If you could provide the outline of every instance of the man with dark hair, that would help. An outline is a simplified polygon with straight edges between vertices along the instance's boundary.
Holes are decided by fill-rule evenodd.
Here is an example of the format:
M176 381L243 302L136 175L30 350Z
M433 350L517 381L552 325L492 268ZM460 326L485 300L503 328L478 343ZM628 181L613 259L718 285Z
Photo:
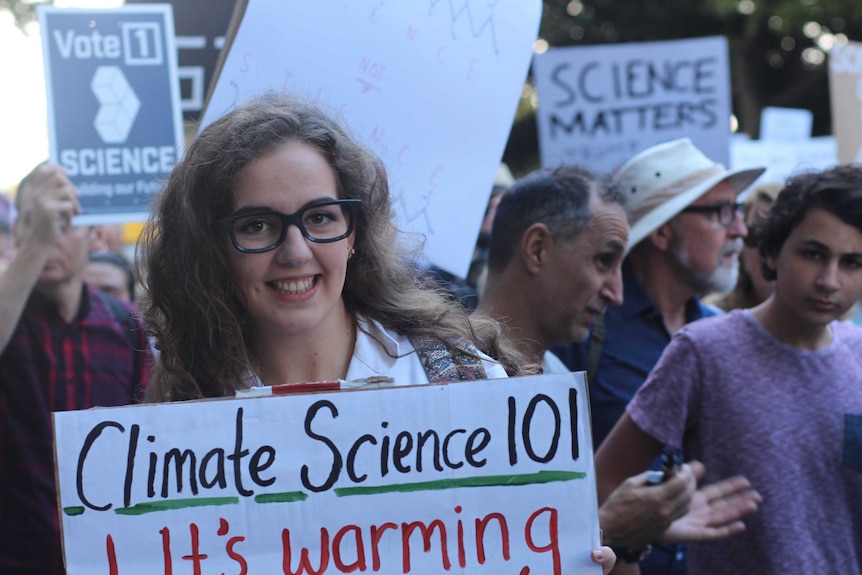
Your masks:
M494 221L489 246L488 279L476 312L501 319L506 332L517 330L517 335L509 337L532 362L544 365L545 371L568 371L547 349L552 345L562 345L585 339L589 328L609 305L618 306L622 301L621 262L626 249L628 227L621 194L604 187L588 172L574 166L564 166L556 169L535 172L516 182L501 198Z
M553 344L563 345L586 338L590 327L608 306L618 306L622 303L621 265L628 238L628 227L620 193L605 187L588 172L571 165L533 173L516 182L500 199L491 234L488 278L476 312L500 320L507 339L547 373L569 371L546 349ZM668 537L704 539L725 536L739 527L736 519L753 510L755 495L744 480L735 478L695 491L698 477L703 474L703 466L696 462L682 466L666 483L656 486L648 485L646 473L630 478L600 507L599 514L606 545L642 545L661 536L676 519Z
M862 391L859 381L862 362L862 329L839 319L862 296L862 167L841 166L818 173L804 174L790 180L773 205L766 219L752 231L764 258L763 274L776 281L774 293L759 306L692 323L677 333L595 457L600 499L630 474L643 470L666 443L707 464L707 479L730 472L743 474L765 496L759 513L748 520L746 536L690 547L689 570L700 575L723 573L769 575L828 572L855 575L862 573Z
M41 164L22 181L16 197L18 216L12 227L18 251L0 280L0 572L7 574L57 574L63 572L55 480L51 412L102 406L125 405L141 397L146 384L151 357L148 342L131 308L86 286L82 278L95 232L91 227L72 225L73 216L80 211L76 190L59 165Z

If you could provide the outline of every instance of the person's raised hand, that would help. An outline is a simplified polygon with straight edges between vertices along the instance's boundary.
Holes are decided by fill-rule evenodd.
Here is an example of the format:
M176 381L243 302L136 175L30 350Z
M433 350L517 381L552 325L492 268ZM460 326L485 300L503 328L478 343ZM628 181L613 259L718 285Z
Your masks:
M22 194L19 213L22 243L34 242L43 247L52 247L60 235L71 223L72 217L80 212L77 189L67 177L65 169L58 164L42 163L24 181L18 193Z
M647 483L648 471L631 477L618 486L599 508L599 519L603 534L604 541L613 545L637 548L658 540L674 521L683 516L689 511L692 497L696 490L697 478L696 471L690 464L683 464L663 483L652 485ZM701 476L703 466L695 462Z
M762 498L745 477L734 476L700 488L692 495L690 509L687 513L672 523L660 540L670 543L716 540L745 531L745 525L742 520L746 516L757 511ZM703 466L697 462L698 479L703 475Z

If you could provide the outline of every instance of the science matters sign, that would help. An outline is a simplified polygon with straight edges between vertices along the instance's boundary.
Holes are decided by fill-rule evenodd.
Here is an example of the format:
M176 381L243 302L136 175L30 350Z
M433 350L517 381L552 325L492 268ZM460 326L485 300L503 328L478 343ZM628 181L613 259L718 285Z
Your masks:
M352 572L576 575L602 572L589 558L590 549L599 544L597 505L584 377L579 373L451 384L138 406L54 413L56 452L65 558L69 575L96 573L238 573L331 574Z
M662 42L593 46L581 46L552 49L535 57L533 68L539 99L537 115L542 166L551 167L564 163L580 165L600 174L610 174L637 153L656 144L688 136L708 157L727 166L729 158L729 122L731 110L727 39L720 37L705 38Z
M180 110L173 22L170 6L156 5L128 7L112 10L87 10L63 9L40 5L37 10L42 34L48 104L51 160L64 166L80 193L82 212L75 223L138 221L145 219L152 193L158 189L182 153L183 132Z

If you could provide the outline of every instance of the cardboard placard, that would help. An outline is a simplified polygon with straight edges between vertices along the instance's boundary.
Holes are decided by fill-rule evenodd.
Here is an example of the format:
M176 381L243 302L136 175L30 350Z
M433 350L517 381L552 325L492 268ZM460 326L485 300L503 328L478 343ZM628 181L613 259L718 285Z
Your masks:
M862 162L862 42L847 42L846 44L836 43L829 53L829 80L832 116L833 120L833 132L837 141L838 159L841 164L856 162Z
M542 166L553 167L565 163L579 165L599 174L611 174L634 155L656 144L688 136L699 149L714 161L728 165L729 118L731 113L729 71L726 39L722 37L703 38L657 42L556 48L536 56L533 69L539 98L537 116Z
M268 90L286 91L316 100L381 157L389 174L397 225L425 239L424 255L430 262L462 277L466 275L495 176L505 146L529 66L541 14L541 2L534 0L501 3L417 1L383 3L378 0L287 2L280 0L239 1L225 44L226 53L204 112L202 127L249 99Z
M82 214L75 218L75 225L142 221L146 219L152 194L157 191L182 154L183 137L172 13L169 5L137 5L108 10L82 10L40 5L37 9L42 34L48 106L50 158L65 167L69 177L79 190Z
M583 373L449 384L125 407L54 413L59 493L65 557L69 575L88 573L347 573L351 572L500 574L504 573L595 574L601 570L589 560L590 550L600 542L587 400Z

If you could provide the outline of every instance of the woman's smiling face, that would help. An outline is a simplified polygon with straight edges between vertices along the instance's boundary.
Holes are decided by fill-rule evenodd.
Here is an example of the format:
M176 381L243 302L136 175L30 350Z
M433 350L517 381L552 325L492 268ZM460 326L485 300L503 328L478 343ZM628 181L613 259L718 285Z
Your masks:
M235 249L227 233L224 240L234 284L244 302L254 324L256 337L266 334L310 335L340 328L346 312L342 298L349 256L354 240L353 233L344 239L330 243L315 243L307 240L297 226L289 225L284 242L273 250L260 253L243 253ZM291 140L249 163L240 173L234 189L234 213L251 209L269 209L291 215L313 202L339 199L336 174L323 155L310 145Z

